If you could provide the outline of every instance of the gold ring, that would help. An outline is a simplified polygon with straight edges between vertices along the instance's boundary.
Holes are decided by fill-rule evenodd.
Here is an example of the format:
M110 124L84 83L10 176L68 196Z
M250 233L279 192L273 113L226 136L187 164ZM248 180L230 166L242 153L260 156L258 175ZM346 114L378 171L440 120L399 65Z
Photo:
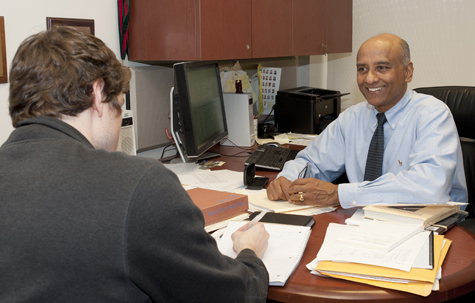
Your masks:
M300 201L303 202L304 202L303 192L299 192L300 196Z

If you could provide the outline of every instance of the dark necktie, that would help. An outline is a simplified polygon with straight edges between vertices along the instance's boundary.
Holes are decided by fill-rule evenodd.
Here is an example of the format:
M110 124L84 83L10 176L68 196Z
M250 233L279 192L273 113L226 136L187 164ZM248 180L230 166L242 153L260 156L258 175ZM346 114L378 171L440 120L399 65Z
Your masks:
M378 121L378 125L373 135L369 148L365 170L364 181L372 181L382 175L382 167L384 147L384 131L383 124L387 121L384 113L378 113L377 116Z

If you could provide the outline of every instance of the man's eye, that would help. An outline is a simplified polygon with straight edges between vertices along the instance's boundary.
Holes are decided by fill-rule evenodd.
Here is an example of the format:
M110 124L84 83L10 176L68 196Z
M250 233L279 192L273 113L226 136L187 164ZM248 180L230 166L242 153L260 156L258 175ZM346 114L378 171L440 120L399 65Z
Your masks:
M377 69L383 71L389 69L387 66L378 66Z
M358 69L357 67L357 72L365 72L366 70L367 69L363 67L359 67Z

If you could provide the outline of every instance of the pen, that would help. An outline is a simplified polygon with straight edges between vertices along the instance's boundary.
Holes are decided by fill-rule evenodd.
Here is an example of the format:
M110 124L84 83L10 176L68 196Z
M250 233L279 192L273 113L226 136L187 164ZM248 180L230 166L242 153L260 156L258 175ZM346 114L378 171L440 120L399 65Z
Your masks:
M249 225L244 231L248 230L250 228L255 225L258 221L262 219L262 217L268 212L266 211L261 211L261 213L254 218Z
M300 172L298 176L298 179L305 178L307 178L307 170L309 169L309 165L308 162L305 166Z

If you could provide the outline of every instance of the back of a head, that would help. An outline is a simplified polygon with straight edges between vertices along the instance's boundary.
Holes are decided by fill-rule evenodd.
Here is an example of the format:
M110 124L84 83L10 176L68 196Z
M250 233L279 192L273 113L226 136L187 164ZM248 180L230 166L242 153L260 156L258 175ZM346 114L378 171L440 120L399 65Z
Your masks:
M13 126L16 127L17 123L28 118L46 116L57 118L64 116L75 116L90 107L93 101L92 95L92 84L100 78L104 81L103 102L110 102L119 111L120 107L115 97L120 93L127 90L130 77L130 70L121 64L112 51L101 40L94 36L72 27L56 27L49 30L28 37L20 46L12 62L10 74L10 85L9 108Z

